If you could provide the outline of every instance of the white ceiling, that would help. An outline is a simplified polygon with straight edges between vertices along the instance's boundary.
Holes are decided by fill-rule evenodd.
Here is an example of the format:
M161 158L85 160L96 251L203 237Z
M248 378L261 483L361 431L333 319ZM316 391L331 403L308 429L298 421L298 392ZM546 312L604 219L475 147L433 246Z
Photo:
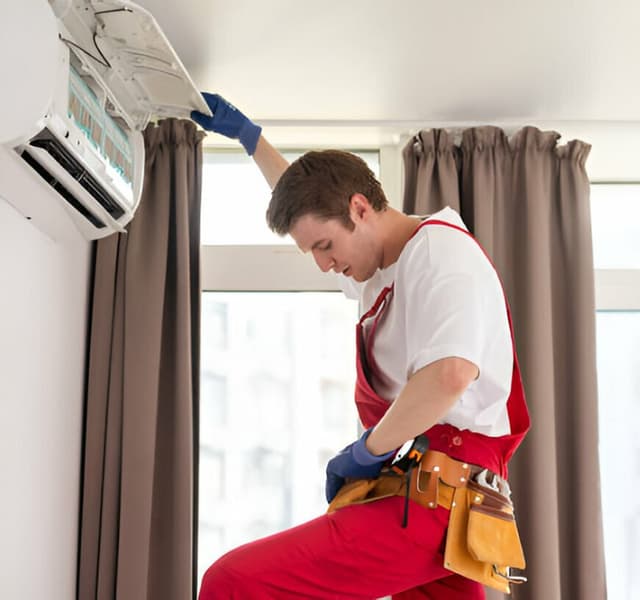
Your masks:
M605 120L640 121L640 3L635 0L446 0L264 0L180 0L136 0L153 14L200 88L221 93L257 121L295 120L300 121L337 120L447 122L494 122L540 120L566 121Z

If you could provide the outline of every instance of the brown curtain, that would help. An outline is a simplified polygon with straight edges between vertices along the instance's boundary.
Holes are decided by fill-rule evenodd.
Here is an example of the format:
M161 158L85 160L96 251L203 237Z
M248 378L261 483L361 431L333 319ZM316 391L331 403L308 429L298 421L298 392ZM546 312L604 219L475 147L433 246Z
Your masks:
M532 421L531 431L509 465L518 522L526 554L528 583L514 587L513 598L530 600L601 600L606 597L599 479L595 342L595 309L588 178L584 166L591 146L577 140L558 147L559 134L526 127L510 139L497 127L478 127L463 131L459 146L444 129L419 132L404 148L405 180L404 211L415 214L429 214L447 205L457 210L491 257L503 281L512 310L517 348ZM488 590L488 598L498 598L502 595Z
M202 136L192 122L169 119L148 127L144 133L146 155L144 188L139 208L126 233L113 235L96 243L85 428L78 581L78 600L177 600L196 596L195 570L197 473L200 301L199 251Z

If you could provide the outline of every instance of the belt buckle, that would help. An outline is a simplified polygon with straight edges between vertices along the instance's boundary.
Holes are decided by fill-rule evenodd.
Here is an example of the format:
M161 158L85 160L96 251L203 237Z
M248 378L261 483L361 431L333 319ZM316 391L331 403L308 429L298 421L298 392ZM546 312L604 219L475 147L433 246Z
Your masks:
M496 576L506 580L510 583L515 584L521 584L527 582L527 577L523 575L519 575L511 572L516 570L511 567L505 567L506 570L505 574L499 570L496 565L492 565L493 572Z

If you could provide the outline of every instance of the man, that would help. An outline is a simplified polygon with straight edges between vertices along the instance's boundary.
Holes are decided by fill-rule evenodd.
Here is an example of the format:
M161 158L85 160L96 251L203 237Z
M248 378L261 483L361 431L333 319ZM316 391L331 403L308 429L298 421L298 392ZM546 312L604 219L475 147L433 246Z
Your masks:
M358 328L358 374L355 400L366 432L327 464L326 494L333 511L310 522L231 551L213 564L204 576L199 600L226 598L337 598L370 599L390 595L397 599L428 598L455 600L485 598L482 584L445 569L443 555L452 500L443 500L448 485L439 482L440 495L433 489L433 502L422 502L420 483L406 486L407 501L400 493L365 503L352 503L346 482L366 480L374 485L388 476L386 467L395 450L425 432L431 449L463 473L462 482L481 472L489 475L495 487L504 486L508 460L528 429L529 421L513 348L508 312L501 286L493 267L455 212L448 208L426 219L404 214L390 207L378 181L360 158L342 151L311 152L289 165L261 134L261 129L219 95L204 94L214 117L196 113L191 116L204 128L239 140L260 168L273 191L267 214L268 225L279 234L289 233L303 252L311 252L320 270L334 271L345 294L359 299L363 313ZM430 472L433 485L440 479Z

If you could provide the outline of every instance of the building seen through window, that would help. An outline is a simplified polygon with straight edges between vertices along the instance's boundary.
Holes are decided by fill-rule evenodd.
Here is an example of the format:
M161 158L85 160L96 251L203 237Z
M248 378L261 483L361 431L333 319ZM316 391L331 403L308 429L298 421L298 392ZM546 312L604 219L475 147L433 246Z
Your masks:
M324 468L328 459L357 436L357 416L353 398L355 375L355 354L353 330L357 315L357 304L338 293L226 293L204 292L202 308L201 409L200 422L199 567L200 577L209 564L226 551L245 542L279 531L322 514L327 507L324 495ZM206 331L228 330L227 344L209 343Z

